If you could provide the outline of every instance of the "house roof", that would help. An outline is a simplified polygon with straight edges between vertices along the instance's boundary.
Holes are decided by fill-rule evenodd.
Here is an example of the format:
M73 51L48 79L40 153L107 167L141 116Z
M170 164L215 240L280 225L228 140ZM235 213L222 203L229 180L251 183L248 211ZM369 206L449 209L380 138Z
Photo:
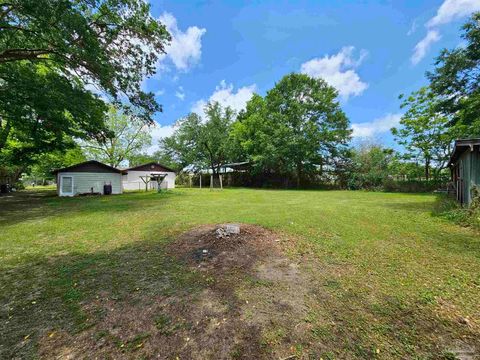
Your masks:
M126 171L115 168L95 160L86 161L81 163L55 170L51 173L56 174L60 172L109 172L118 173L122 174L127 172Z
M140 171L145 170L143 171L148 171L152 170L152 165L154 169L156 169L161 168L168 172L176 172L176 171L168 167L156 162L151 162L143 164L137 166L131 167L125 170L132 170L132 171L136 170Z
M467 149L473 150L474 145L475 146L480 146L480 138L477 138L473 139L459 139L455 141L454 149L451 156L447 166L450 166L456 163L456 162L459 158Z

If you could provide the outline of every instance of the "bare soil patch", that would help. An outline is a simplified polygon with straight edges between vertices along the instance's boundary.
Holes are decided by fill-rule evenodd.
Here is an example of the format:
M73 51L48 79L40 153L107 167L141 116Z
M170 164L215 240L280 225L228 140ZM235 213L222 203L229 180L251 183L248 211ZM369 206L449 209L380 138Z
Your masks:
M301 337L305 341L305 322L301 320L307 315L307 309L304 298L308 292L308 280L300 269L300 265L284 255L281 249L281 238L276 234L258 226L242 225L240 233L219 239L214 232L219 226L210 225L200 227L181 235L177 240L167 246L166 253L184 264L191 271L198 272L201 285L196 291L177 292L168 296L151 297L140 294L133 294L119 302L107 294L100 294L95 301L84 305L84 311L92 317L101 318L92 327L78 334L73 335L60 331L47 332L40 342L40 355L45 358L144 358L177 359L258 359L291 357L296 352L295 345Z

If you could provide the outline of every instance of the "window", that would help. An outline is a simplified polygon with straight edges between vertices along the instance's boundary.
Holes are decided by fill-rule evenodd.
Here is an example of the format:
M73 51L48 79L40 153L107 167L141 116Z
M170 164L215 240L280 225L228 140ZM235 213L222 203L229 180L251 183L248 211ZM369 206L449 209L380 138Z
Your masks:
M60 194L63 195L73 195L73 177L71 176L61 176L60 187Z

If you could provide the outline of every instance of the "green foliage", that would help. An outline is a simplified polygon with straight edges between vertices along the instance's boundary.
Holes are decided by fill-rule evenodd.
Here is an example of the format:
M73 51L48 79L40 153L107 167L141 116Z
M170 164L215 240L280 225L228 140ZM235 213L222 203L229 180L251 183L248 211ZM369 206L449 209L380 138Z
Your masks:
M205 109L206 119L203 120L198 114L192 113L177 121L175 133L170 137L161 140L160 144L161 148L160 154L171 159L182 167L189 166L199 169L207 167L211 169L214 176L218 174L219 168L231 157L232 142L229 135L235 115L234 111L228 107L224 109L218 102L211 102L206 105Z
M462 36L467 45L450 50L444 49L437 58L434 71L427 73L433 91L438 97L440 110L452 117L452 124L460 125L468 127L468 133L472 136L480 136L480 119L478 115L478 110L480 107L480 84L478 75L480 70L480 13L475 13L471 18L463 27L463 32Z
M384 183L387 179L389 174L389 165L393 157L393 150L389 149L386 149L379 145L366 144L360 146L360 148L353 150L352 155L352 168L351 168L347 185L349 189L364 189L377 190L382 189Z
M424 167L417 162L406 160L404 158L401 154L395 153L395 155L392 159L389 164L389 174L393 176L398 179L408 180L421 179L424 175Z
M423 87L418 91L414 92L403 101L401 108L407 108L401 119L399 128L392 128L392 133L395 137L395 140L406 148L405 158L409 159L413 159L424 164L424 174L427 181L430 179L430 170L433 165L435 178L446 165L451 152L451 147L452 141L459 133L456 128L448 128L449 118L438 112L439 104L437 97L428 87Z
M315 79L303 74L296 74L292 73L282 78L273 89L269 90L264 99L257 94L248 102L246 111L240 114L238 121L234 124L233 136L242 153L252 162L256 174L274 174L295 178L298 187L305 177L314 176L321 172L322 167L329 165L347 143L350 137L349 121L338 103L336 90L321 79Z
M150 15L150 5L142 0L110 0L100 1L78 0L13 0L0 3L0 136L0 155L15 164L27 164L32 155L68 148L72 138L101 138L106 136L104 118L107 107L99 95L93 93L90 89L95 88L112 101L123 104L124 111L144 123L152 121L153 114L161 109L151 93L141 91L141 81L155 72L155 64L171 37L163 25Z
M110 0L100 1L78 0L11 0L0 5L2 13L0 24L2 30L0 34L0 64L24 62L40 63L50 68L58 69L66 79L79 78L85 83L93 83L103 91L115 98L121 93L125 95L132 105L142 110L142 114L147 121L158 108L152 94L146 94L141 89L141 82L145 76L152 75L155 71L156 61L164 51L165 46L170 40L170 36L162 24L150 15L150 4L141 0Z
M383 181L382 188L383 190L389 192L417 193L423 193L432 192L441 188L445 188L446 182L448 182L441 179L439 180L401 180L390 178L390 177Z
M94 159L108 164L114 167L116 167L130 156L134 156L140 154L145 148L151 144L151 137L148 126L136 118L133 118L115 107L111 106L108 112L106 122L108 133L106 137L102 139L82 142L81 145L89 159Z
M442 196L438 198L435 205L434 214L460 225L472 227L480 230L480 193L477 187L472 189L472 203L470 207L462 207L455 199Z
M99 134L104 128L104 112L107 106L99 97L85 90L84 86L78 78L69 79L60 73L59 69L52 69L41 63L31 64L24 61L14 63L0 64L0 154L12 164L28 164L32 156L40 153L44 153L55 150L63 150L71 146L71 137L84 138Z
M55 151L38 155L32 159L33 165L27 169L28 176L21 179L27 182L33 181L37 182L43 182L46 180L52 180L56 177L51 173L56 169L57 169L73 165L85 161L86 157L79 146L74 146L74 147L65 151Z

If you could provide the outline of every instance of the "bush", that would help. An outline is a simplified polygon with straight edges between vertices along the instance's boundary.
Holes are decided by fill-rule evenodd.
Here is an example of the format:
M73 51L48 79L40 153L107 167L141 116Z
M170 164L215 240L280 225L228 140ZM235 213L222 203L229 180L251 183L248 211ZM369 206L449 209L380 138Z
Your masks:
M14 188L18 191L19 190L24 190L25 188L24 184L20 181L18 181L14 184L13 184L12 188Z
M433 214L463 226L474 227L472 228L480 229L480 197L477 192L472 202L472 206L468 207L462 207L456 200L446 196L439 196L434 208Z
M383 187L384 191L391 192L406 192L411 193L428 192L432 192L440 188L446 188L446 182L442 180L409 180L401 181L390 179L386 179L383 183Z

